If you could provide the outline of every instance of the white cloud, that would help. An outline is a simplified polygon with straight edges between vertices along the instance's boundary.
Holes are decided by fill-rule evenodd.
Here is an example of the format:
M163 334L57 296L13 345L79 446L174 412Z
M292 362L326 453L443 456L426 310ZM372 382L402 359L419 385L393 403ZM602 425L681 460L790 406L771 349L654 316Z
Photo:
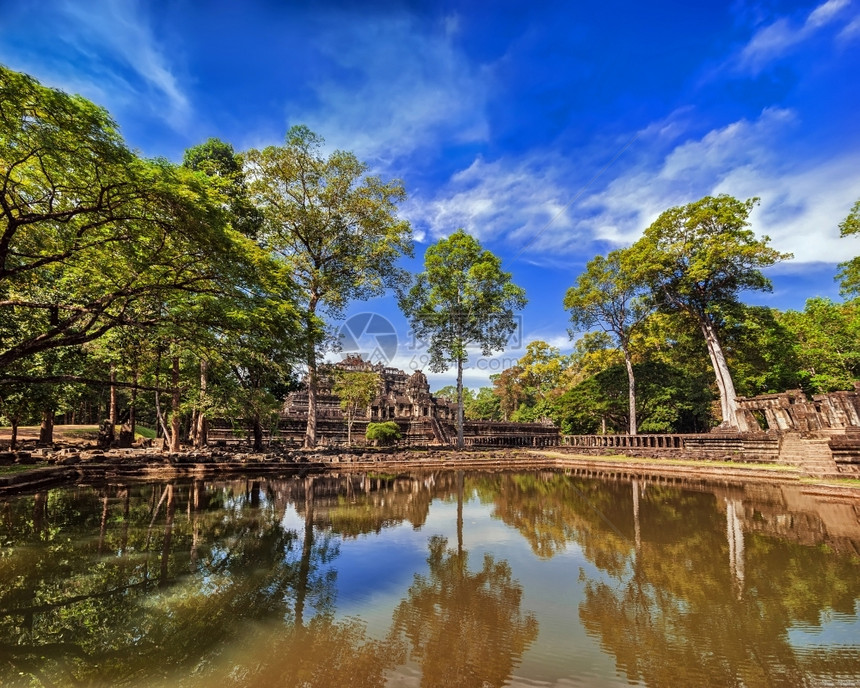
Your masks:
M395 15L367 21L357 25L344 22L332 27L317 42L328 59L337 64L338 71L351 73L350 79L321 79L315 86L318 103L306 111L290 111L290 123L304 123L324 135L328 145L353 151L362 159L374 159L383 163L415 150L432 148L440 136L449 143L485 141L489 134L483 106L493 82L488 69L472 64L456 47L454 39L458 31L458 19L453 15L446 18L441 28L418 27L413 19Z
M664 122L653 123L644 129L637 147L615 178L571 204L582 187L577 182L582 173L577 164L581 157L535 152L519 158L503 158L490 162L477 158L470 167L453 176L431 199L413 198L406 210L414 225L427 227L431 236L446 234L461 226L480 238L505 239L518 248L527 244L528 256L556 259L561 255L579 255L592 251L591 241L623 246L633 242L665 209L724 192L740 198L761 197L761 204L752 217L754 231L769 235L776 249L794 253L796 264L816 261L834 263L860 252L860 240L840 239L836 227L856 199L860 185L860 152L849 149L827 157L803 161L794 158L785 142L795 136L800 124L794 111L768 107L754 120L741 119L684 141L655 135L668 129ZM682 132L680 125L672 128L675 136ZM561 210L557 220L550 221Z
M758 30L737 56L735 66L743 71L758 72L769 62L782 56L794 46L807 40L820 29L837 21L850 4L850 0L828 0L812 10L801 25L797 26L785 17L779 18L772 23Z
M839 42L845 42L856 39L860 36L860 17L857 17L843 28L838 35Z
M850 0L830 0L818 6L811 12L806 21L804 27L811 29L818 28L827 24L834 20L841 11L850 4Z
M57 3L48 10L35 4L25 4L19 7L15 22L44 24L46 33L54 35L50 45L17 50L13 54L15 67L36 75L46 84L84 95L115 112L121 109L147 110L176 129L184 129L190 121L191 106L171 66L170 61L155 35L141 4L133 0L104 0L82 3L67 0Z
M541 239L547 234L567 240L572 240L575 232L568 206L576 191L565 188L563 171L569 169L572 163L554 154L541 151L516 159L505 158L490 162L479 157L467 168L454 175L432 199L412 198L402 209L418 228L426 227L428 235L434 239L451 233L461 227L477 238L484 240L504 235L519 243Z
M77 46L79 50L96 54L106 49L115 58L134 71L147 86L147 92L138 94L143 99L154 95L153 109L161 112L172 126L180 128L186 124L190 113L190 104L171 68L169 61L154 35L139 3L127 0L104 0L100 3L86 4L67 2L63 5L64 13L73 21L65 38Z

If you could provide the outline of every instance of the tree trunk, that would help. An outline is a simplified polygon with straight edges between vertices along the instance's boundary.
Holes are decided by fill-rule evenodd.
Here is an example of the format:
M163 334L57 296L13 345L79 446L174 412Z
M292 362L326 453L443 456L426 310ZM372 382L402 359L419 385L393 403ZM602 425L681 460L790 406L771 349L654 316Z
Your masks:
M10 450L15 450L17 447L18 425L19 425L18 416L16 415L10 418L11 428L11 433Z
M636 403L635 380L631 356L626 346L624 346L624 353L628 379L629 399L629 435L633 436L637 435Z
M50 408L42 411L40 433L39 440L39 444L44 446L53 444L54 413L54 409Z
M464 449L464 433L463 429L464 419L463 388L462 380L463 370L463 360L458 357L457 366L457 449Z
M112 364L110 372L110 397L109 418L112 425L115 427L118 421L117 400L117 388L115 384L117 379L115 367Z
M208 375L208 362L205 358L200 360L200 407L197 419L197 424L195 436L195 447L199 449L208 445L208 422L205 411L205 407Z
M172 377L171 381L172 397L172 409L170 441L170 452L178 452L180 448L180 424L181 420L180 413L180 391L179 387L180 377L180 363L178 355L172 358Z
M348 446L352 447L351 434L352 427L354 420L352 414L347 415L348 440Z
M252 424L253 440L253 449L258 452L263 450L263 429L259 413L254 413Z
M308 404L306 433L304 443L305 447L312 448L316 446L317 408L317 384L318 386L315 350L314 351L312 342L311 347L308 353Z
M749 429L743 414L737 412L736 392L731 375L714 326L705 318L700 318L700 325L705 339L715 375L720 397L722 420L722 426L746 433Z
M309 301L306 329L308 339L307 343L308 389L308 409L306 433L304 447L311 448L316 447L317 411L317 384L318 386L315 342L316 326L314 321L316 307L319 300L318 294L312 292Z
M138 373L135 368L134 377L134 386L131 391L131 401L129 409L129 417L128 421L132 436L133 439L136 431L136 409L137 395Z
M301 629L304 625L304 612L305 600L308 589L311 556L313 549L314 481L314 477L309 477L304 480L305 498L305 508L304 537L296 587L295 618L297 627Z
M174 522L175 506L174 487L172 483L166 485L167 495L166 517L163 538L159 577L159 587L166 587L168 584L168 567L172 536L172 530Z

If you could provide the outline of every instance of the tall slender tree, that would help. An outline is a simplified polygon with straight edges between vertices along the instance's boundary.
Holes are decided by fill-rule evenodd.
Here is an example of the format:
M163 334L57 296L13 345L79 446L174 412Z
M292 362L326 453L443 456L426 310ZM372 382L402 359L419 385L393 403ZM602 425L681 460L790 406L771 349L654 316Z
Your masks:
M491 252L482 248L479 242L460 228L449 237L430 246L425 253L424 271L416 277L410 289L400 294L400 305L418 338L429 343L430 369L439 372L447 369L450 362L457 365L457 447L464 447L463 426L464 411L463 398L463 369L468 357L468 346L478 346L484 356L503 349L516 327L515 313L526 305L525 291L511 281L511 274L501 270L501 260Z
M367 174L369 168L350 152L336 151L325 157L322 152L323 139L304 126L293 126L287 134L285 145L247 151L244 156L251 195L263 211L264 221L261 239L289 268L301 293L305 315L306 338L303 346L308 376L308 417L305 446L316 445L316 410L318 379L318 358L325 341L325 328L320 318L323 309L333 316L340 315L351 300L368 298L383 293L386 288L397 286L403 279L403 273L396 265L400 257L412 254L411 226L397 217L397 205L405 199L405 191L400 180L385 181Z
M624 356L628 380L629 435L637 435L635 378L631 350L631 338L637 328L652 310L651 301L646 298L647 288L642 281L637 280L626 251L616 250L605 256L597 256L588 263L584 272L580 274L574 286L567 291L564 300L564 307L569 311L572 328L571 334L597 327L612 335Z

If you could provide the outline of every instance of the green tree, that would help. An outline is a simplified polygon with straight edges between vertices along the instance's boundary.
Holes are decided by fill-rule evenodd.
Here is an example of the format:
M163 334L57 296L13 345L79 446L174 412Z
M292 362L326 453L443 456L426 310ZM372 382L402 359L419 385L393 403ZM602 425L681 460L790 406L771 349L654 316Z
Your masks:
M369 423L366 430L366 439L370 441L374 441L384 446L392 444L401 437L400 429L395 421L385 421L377 423Z
M443 398L452 401L457 401L457 389L456 385L447 385L432 393L435 398ZM468 402L474 398L474 391L469 388L464 386L462 391L463 393L464 402Z
M293 126L286 135L286 145L246 151L244 157L251 195L264 214L262 240L288 267L300 291L305 317L304 359L308 370L308 419L305 446L315 446L318 375L318 356L325 339L325 331L318 317L318 309L325 308L331 315L339 315L351 300L373 297L402 282L403 273L395 264L400 257L412 254L411 227L397 216L397 204L405 199L403 184L397 180L386 182L367 174L367 166L350 153L336 150L325 158L321 152L323 140L304 126Z
M791 334L798 363L798 374L805 389L813 393L822 393L852 388L852 383L860 377L860 303L856 300L841 304L822 298L808 299L803 312L787 311L780 316L779 320Z
M741 201L726 195L719 195L667 210L645 231L644 236L629 249L631 264L638 266L638 277L648 283L657 304L668 311L682 312L695 321L704 338L719 390L723 426L745 431L749 430L742 414L737 413L735 387L720 340L720 329L726 313L738 308L740 292L750 290L769 291L772 285L760 270L792 256L777 251L768 245L769 237L757 238L749 227L748 215L759 200L755 198Z
M430 369L439 372L447 369L449 362L457 365L458 448L464 447L463 430L464 408L462 389L463 366L468 356L467 348L471 345L479 346L483 356L502 349L517 325L513 315L526 304L525 291L511 282L511 274L501 270L501 260L489 251L483 249L477 240L460 229L446 239L441 239L426 250L423 272L416 277L410 289L400 293L400 305L418 338L429 342Z
M481 387L474 395L472 400L466 403L464 413L466 418L472 420L501 420L500 399L494 393L492 388L488 387Z
M242 164L242 156L236 153L231 145L216 138L210 138L205 143L194 146L186 150L183 157L183 166L193 170L203 172L211 179L216 180L223 195L233 228L249 238L256 239L259 234L263 220L262 213L253 203L249 195L247 180Z
M358 413L366 410L377 393L380 383L380 378L377 372L347 371L337 370L335 374L335 382L333 386L333 393L340 398L340 406L347 419L348 436L347 441L351 445L351 432L355 418Z
M522 367L514 365L497 374L491 375L490 378L493 384L493 393L499 400L499 408L503 419L506 423L513 413L517 411L521 403L526 398L521 379Z
M567 357L561 355L560 350L541 340L536 340L529 343L526 348L526 353L518 360L517 364L522 370L520 377L528 394L538 401L546 400L548 394L560 384L564 372L568 365Z
M646 297L647 288L635 275L635 269L630 263L629 252L617 250L605 256L597 256L590 261L573 286L567 292L564 299L564 306L570 313L572 332L581 332L597 327L613 336L624 357L628 380L628 412L629 424L627 430L630 435L637 435L636 388L631 349L631 336L651 311L652 305Z
M128 150L107 113L83 98L44 87L26 76L0 67L0 315L0 376L15 362L53 348L75 346L94 340L113 328L133 322L140 303L175 292L192 292L210 288L213 280L222 279L234 247L216 191L204 177L162 161L144 161Z
M840 271L837 275L841 282L841 293L846 296L855 295L860 295L860 255L838 265L840 266ZM853 235L860 234L860 200L858 200L852 208L849 214L839 225L840 233L842 237Z

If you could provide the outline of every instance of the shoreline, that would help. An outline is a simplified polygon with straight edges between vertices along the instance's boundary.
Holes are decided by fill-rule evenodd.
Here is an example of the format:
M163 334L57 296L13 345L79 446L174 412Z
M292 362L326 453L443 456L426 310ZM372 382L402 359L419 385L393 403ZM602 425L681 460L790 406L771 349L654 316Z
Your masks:
M587 455L555 449L498 448L457 450L437 447L406 449L366 450L358 454L343 450L294 450L285 455L218 451L208 452L192 451L170 454L145 450L125 450L121 452L93 453L84 460L79 459L65 465L33 465L31 469L17 464L13 471L0 472L0 496L67 484L120 480L139 481L245 475L274 475L391 470L520 470L541 469L568 470L588 476L627 479L652 476L673 482L768 483L783 483L803 486L805 490L860 500L860 480L853 478L818 477L806 474L793 466L749 464L688 459L644 458L615 455Z

